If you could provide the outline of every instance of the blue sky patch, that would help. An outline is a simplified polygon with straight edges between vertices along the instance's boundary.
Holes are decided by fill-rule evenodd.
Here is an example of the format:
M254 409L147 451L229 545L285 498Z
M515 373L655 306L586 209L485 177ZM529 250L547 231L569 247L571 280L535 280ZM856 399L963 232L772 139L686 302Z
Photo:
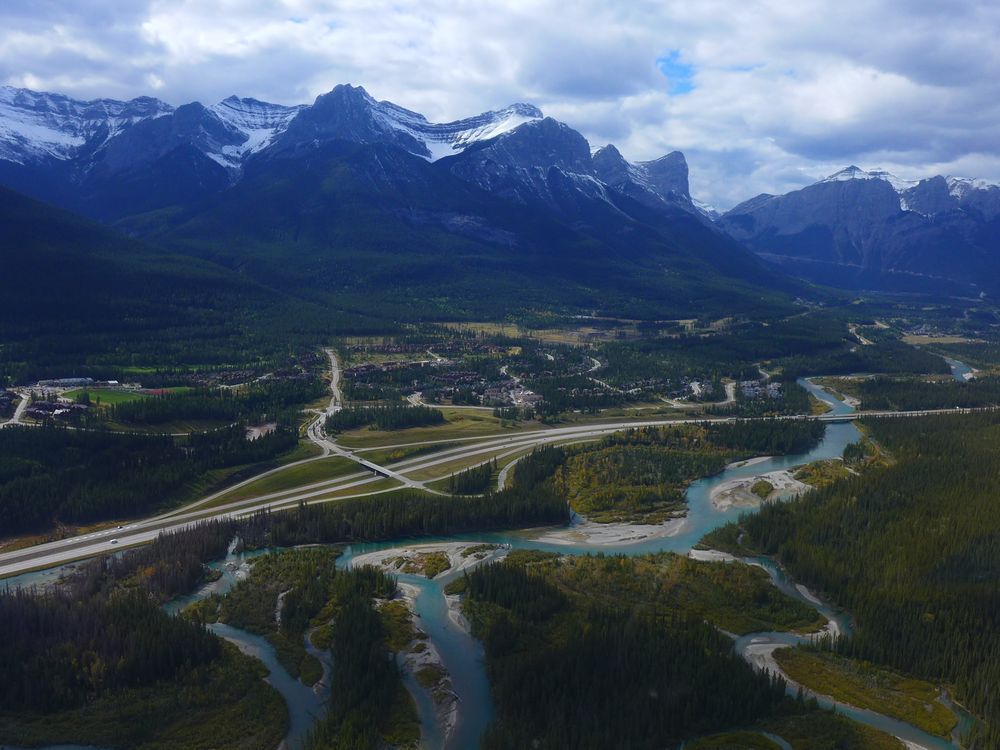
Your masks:
M687 94L695 88L693 81L694 67L689 64L680 62L680 50L672 50L657 60L657 64L660 70L667 79L668 83L668 91L671 96Z

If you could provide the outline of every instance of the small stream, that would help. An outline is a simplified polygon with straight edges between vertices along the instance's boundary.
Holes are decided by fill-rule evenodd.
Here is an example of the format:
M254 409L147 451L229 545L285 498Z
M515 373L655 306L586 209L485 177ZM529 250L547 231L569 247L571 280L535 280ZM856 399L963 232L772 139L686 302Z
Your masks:
M348 567L356 556L377 550L438 541L507 544L514 548L547 550L563 554L595 553L637 555L665 551L685 554L707 533L749 512L746 508L715 509L711 501L712 490L721 483L785 469L820 460L839 458L846 446L862 437L852 422L828 423L824 439L808 453L737 463L717 475L692 482L686 493L687 517L677 535L617 545L559 544L538 539L552 529L462 535L458 537L406 539L383 543L354 544L344 547L337 566ZM482 645L450 618L443 588L458 572L431 580L419 576L399 574L398 579L418 589L415 606L418 624L438 650L460 700L457 726L448 741L444 742L429 694L409 677L406 684L415 697L422 728L423 746L431 750L464 750L478 746L480 736L494 716ZM291 716L291 728L287 740L290 747L297 747L313 719L321 713L329 692L329 679L324 680L326 687L316 692L290 677L277 661L272 647L263 639L227 626L214 626L214 631L261 659L271 672L268 681L285 696ZM959 745L928 734L912 726L869 711L838 705L838 710L851 718L932 750L956 750ZM778 589L811 606L838 626L840 633L850 634L852 626L849 616L830 607L788 578L774 562L763 557L745 561L766 568ZM165 607L172 613L212 593L224 594L235 584L238 566L250 556L230 554L226 560L211 565L223 575L191 596L178 598ZM738 639L735 646L742 654L750 644L759 647L780 643L792 645L805 637L786 633L755 633ZM799 384L830 407L831 415L846 415L855 411L848 403L835 399L809 379L799 379Z
M330 692L331 665L329 657L306 640L306 650L317 657L323 666L323 677L314 689L291 676L278 659L274 647L263 637L223 623L213 623L208 626L212 632L237 646L241 652L260 660L268 670L267 682L283 696L289 712L289 728L284 745L291 750L299 748L315 721L324 714ZM235 541L224 560L211 563L208 567L221 573L219 579L207 583L193 594L177 597L164 605L163 609L170 614L177 614L186 607L213 594L226 595L249 570L248 561L256 556L267 554L268 550L237 553Z
M835 708L837 712L858 722L878 729L928 750L956 750L960 747L954 735L950 740L930 734L912 725L880 714L873 711L843 704L804 688L806 695L815 697L821 707L828 709ZM794 583L780 567L770 558L742 558L745 563L763 567L770 575L775 585L789 596L808 605L828 620L836 632L846 635L853 633L853 624L848 614L824 602L803 586ZM736 638L734 648L746 661L759 667L763 665L760 655L772 651L771 647L792 646L809 642L815 638L815 634L802 635L784 632L756 632ZM949 701L942 700L958 718L957 734L971 726L973 718ZM789 682L787 693L794 697L798 690L798 685Z
M337 565L348 566L355 557L373 551L438 541L507 544L516 549L537 549L566 554L596 553L638 555L663 551L685 554L708 532L738 518L746 509L734 508L719 512L711 502L711 491L722 482L789 468L818 460L839 458L848 444L858 440L861 435L853 423L828 423L825 438L806 454L772 457L751 463L739 462L715 476L693 482L686 493L687 509L686 522L677 535L615 545L563 544L538 539L551 529L461 535L457 537L408 539L382 543L347 545ZM455 691L460 697L458 726L447 743L441 744L434 714L421 711L424 745L430 749L461 750L477 746L479 737L492 719L493 710L481 644L449 619L443 589L449 578L447 574L435 580L401 574L398 579L419 589L415 607L422 628L432 640L451 676ZM809 380L799 380L800 384L830 406L832 414L845 415L853 411L852 407L833 398ZM802 596L792 583L783 578L777 584ZM771 562L770 570L778 570Z

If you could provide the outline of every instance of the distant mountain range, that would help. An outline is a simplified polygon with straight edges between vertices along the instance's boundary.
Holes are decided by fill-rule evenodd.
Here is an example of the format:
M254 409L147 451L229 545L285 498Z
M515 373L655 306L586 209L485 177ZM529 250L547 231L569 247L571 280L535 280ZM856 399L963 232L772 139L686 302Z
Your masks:
M308 106L288 107L232 97L210 107L194 103L175 108L154 99L78 101L61 96L8 88L0 89L0 184L45 202L88 216L168 253L194 256L280 293L336 307L341 312L441 320L558 310L647 318L760 313L786 309L806 287L769 267L712 223L690 198L685 158L677 151L650 162L629 165L612 145L593 153L583 135L524 103L450 123L432 123L419 114L371 97L363 88L341 84Z
M176 108L148 96L125 102L112 100L79 101L60 95L0 86L0 181L9 187L105 220L177 203L181 198L190 203L239 182L249 161L255 156L284 157L303 155L330 141L391 144L431 162L464 152L524 126L534 128L536 145L543 149L554 136L567 148L560 153L543 151L508 153L500 158L520 170L553 167L584 178L579 184L595 178L653 208L668 207L701 213L689 195L687 162L679 151L648 163L628 164L614 146L605 146L591 157L589 144L576 131L546 118L535 106L520 103L451 123L430 123L424 116L370 96L363 88L343 85L317 98L314 104L289 107L233 96L209 107L196 102ZM481 176L483 188L497 188L501 175ZM534 186L544 192L543 183L533 177ZM520 138L521 145L530 149L527 136Z
M997 293L1000 289L1000 187L978 180L939 176L908 182L881 170L867 171L851 166L819 182L781 196L760 195L731 209L720 218L720 226L760 255L792 273L817 282L852 288L863 287L905 291L948 291L960 294Z
M78 101L64 96L0 86L0 185L118 227L170 249L191 253L290 287L340 284L343 292L393 277L392 263L410 270L411 292L430 293L421 281L432 265L439 280L473 295L477 266L506 270L495 281L517 279L518 288L542 290L541 274L552 284L569 283L575 304L641 312L643 300L676 311L736 284L745 307L753 307L751 287L794 293L796 285L754 260L744 247L785 272L831 286L972 295L1000 290L1000 188L979 181L939 177L909 183L884 172L850 167L811 186L780 196L760 195L721 215L691 198L685 156L676 150L652 161L629 163L613 144L594 150L580 133L522 102L451 123L432 123L422 115L372 97L362 88L341 84L309 105L283 106L233 96L209 107L196 102L175 108L156 99Z

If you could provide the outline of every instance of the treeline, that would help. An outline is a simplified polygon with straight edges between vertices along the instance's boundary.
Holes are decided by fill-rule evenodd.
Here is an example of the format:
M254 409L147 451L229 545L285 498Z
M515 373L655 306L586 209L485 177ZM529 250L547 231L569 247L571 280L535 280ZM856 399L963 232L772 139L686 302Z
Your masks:
M329 586L337 573L335 565L339 552L331 548L310 548L299 550L286 550L260 556L252 561L251 574L240 581L221 601L219 620L259 635L268 635L280 629L287 635L301 639L310 620L320 611L330 598ZM280 597L281 604L277 611L275 605Z
M234 389L200 389L190 392L152 396L111 406L107 412L111 421L136 425L156 425L178 420L214 420L256 422L267 420L295 424L299 406L313 401L327 393L327 387L318 379L273 379Z
M909 410L955 408L973 408L1000 405L1000 377L984 377L962 382L953 379L939 382L928 382L919 380L879 378L862 380L857 386L861 399L863 408L875 410Z
M623 383L649 379L667 379L678 385L684 380L692 378L714 380L724 377L740 380L759 378L755 362L817 357L846 350L847 325L836 313L824 311L790 318L768 324L761 322L745 322L732 325L729 329L713 335L698 334L630 342L619 342L602 345L600 359L607 362L603 378L615 383Z
M328 416L325 425L329 432L338 432L368 426L378 430L393 430L442 424L446 422L444 415L440 410L425 406L402 405L348 407Z
M181 679L184 675L219 658L222 643L198 624L167 616L142 590L118 591L109 595L82 599L63 593L40 595L18 590L0 592L0 671L5 677L0 683L0 703L5 711L53 712L82 705L102 695L121 690Z
M254 549L312 544L384 540L412 536L434 536L467 532L517 528L569 522L566 501L542 482L554 469L552 448L544 448L521 460L515 467L515 487L477 497L457 498L406 490L333 504L301 505L296 509L276 512L262 511L248 518L204 521L179 531L161 533L153 543L112 556L101 557L82 565L68 583L77 596L89 596L124 584L143 588L161 602L192 589L204 577L204 563L223 557L231 543L238 539L242 547Z
M387 746L386 737L399 714L415 714L410 697L402 683L396 661L391 658L386 625L372 603L374 598L390 598L396 589L395 581L377 569L363 567L355 571L338 572L334 578L336 613L332 625L330 648L334 665L330 701L327 713L313 729L304 744L305 750L376 750Z
M963 362L985 369L1000 364L1000 344L996 340L988 342L972 342L949 344L934 344L935 349ZM990 323L996 323L995 316Z
M915 374L948 374L950 369L944 359L925 350L916 348L899 341L886 341L873 345L858 345L838 351L810 356L794 356L783 361L783 374L787 377L794 377L814 375L842 375L856 373Z
M826 424L813 420L776 420L739 421L726 423L704 423L709 439L714 445L753 455L780 455L804 453L819 444L825 434Z
M824 423L813 420L762 419L730 422L707 421L689 425L665 426L649 426L613 433L602 440L602 445L654 445L666 448L688 450L720 449L730 451L733 456L793 454L806 452L816 446L824 436L826 427ZM550 452L545 454L551 462L559 462L561 453ZM555 448L548 451L563 451Z
M42 746L84 743L104 747L215 747L228 750L273 748L287 732L287 710L278 692L261 679L266 672L259 663L213 635L196 621L169 615L159 604L190 590L205 577L204 561L223 556L237 524L231 521L209 521L175 533L161 535L153 544L82 564L72 575L45 591L19 590L0 592L0 667L5 678L0 685L0 745Z
M497 465L496 458L479 466L472 467L449 477L448 484L448 491L453 494L462 495L471 495L480 494L490 489Z
M613 433L602 439L601 445L614 446L654 445L664 448L686 450L726 450L734 457L739 456L773 454L790 454L806 452L816 446L824 436L826 424L814 420L754 419L729 422L707 421L687 425L649 426Z
M570 455L555 474L555 485L576 511L597 522L626 521L660 523L671 515L683 512L684 493L688 484L695 479L717 473L729 462L729 454L718 450L685 450L654 445L611 445L571 450Z
M120 554L91 559L80 565L66 581L65 586L75 598L82 599L109 592L121 586L134 587L146 592L157 602L162 603L191 590L204 579L206 571L204 563L224 557L240 526L233 519L213 520L199 522L182 530L161 533L151 544L127 550Z
M569 510L565 500L546 480L555 468L553 461L559 449L543 448L524 458L515 465L513 486L476 497L456 497L435 495L412 490L404 490L331 504L301 505L296 510L273 513L261 512L241 522L240 535L250 547L291 546L300 544L374 541L413 536L430 536L569 523Z
M293 511L254 516L243 530L249 544L257 546L291 546L299 544L382 540L411 536L429 536L567 523L569 519L565 500L548 487L526 488L515 487L477 497L459 498L404 490L388 494L324 505L303 505Z
M314 750L340 748L381 748L387 746L391 718L398 723L400 715L409 716L408 725L416 732L416 719L410 696L403 685L388 640L385 622L373 606L374 601L392 599L396 593L396 580L375 567L365 566L344 570L336 569L339 550L328 547L314 547L273 552L254 558L249 575L224 596L211 595L184 612L191 619L223 622L265 637L275 648L278 659L291 675L312 686L323 676L322 666L305 648L306 638L319 648L330 649L334 663L328 711L312 728L303 745Z
M360 401L369 402L379 401L398 402L403 400L402 392L398 388L360 381L348 378L343 383L342 389L345 400L352 402Z
M495 407L492 412L493 416L505 421L514 422L533 419L534 415L534 409L526 407L507 406L505 407Z
M468 575L465 611L470 616L474 634L483 641L497 712L480 745L487 750L516 747L601 749L609 747L656 748L674 745L685 738L723 728L748 724L788 708L784 683L756 671L733 652L731 641L698 618L687 619L680 613L643 613L639 607L602 607L596 599L571 600L543 578L515 564L504 563L481 567Z
M270 460L295 447L299 438L293 431L281 428L252 442L246 441L243 428L236 427L185 437L124 435L98 431L67 430L56 427L24 428L0 430L0 529L5 534L44 530L60 523L79 523L130 517L183 500L190 485L209 471Z
M514 468L514 485L519 487L522 474L535 483L552 478L548 484L576 511L598 522L634 522L659 523L683 513L684 492L691 481L720 472L731 461L756 455L802 453L817 445L825 431L825 424L809 420L754 420L729 423L708 422L680 426L646 427L609 435L598 443L564 448L547 448L534 453L530 462L521 461Z
M962 703L987 719L990 728L975 746L988 749L1000 745L1000 627L1000 518L995 500L1000 492L1000 415L988 413L901 420L866 420L873 437L893 455L894 464L810 493L796 502L765 505L758 515L742 519L746 543L755 550L776 556L801 581L826 593L853 613L859 626L855 635L836 644L842 654L890 666L900 672L954 685Z

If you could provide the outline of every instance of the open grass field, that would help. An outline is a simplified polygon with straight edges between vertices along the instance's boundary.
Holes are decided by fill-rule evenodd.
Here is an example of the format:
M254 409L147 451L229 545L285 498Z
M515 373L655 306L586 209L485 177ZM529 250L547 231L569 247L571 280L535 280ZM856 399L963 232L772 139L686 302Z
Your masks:
M596 414L577 412L564 412L560 415L558 426L584 425L589 424L598 425L609 422L619 422L661 420L678 420L689 419L693 421L698 421L706 418L700 409L676 409L663 402L658 405L618 407L606 409Z
M418 480L435 479L427 485L434 490L448 491L448 479L450 475L467 468L481 464L491 458L488 453L479 455L442 464L412 473L403 471L405 475ZM532 446L497 459L496 470L494 474L492 486L496 488L496 481L500 472L506 467L534 451L536 447ZM594 442L592 438L582 440L578 438L568 438L567 440L555 442L550 445L567 445ZM501 447L497 449L497 453L504 453L509 449ZM508 475L508 483L511 481Z
M285 491L363 471L356 462L337 456L332 456L315 460L274 473L221 495L205 507L211 507L237 501Z
M446 442L427 445L420 445L400 448L378 449L369 449L357 452L363 454L366 459L381 465L388 465L405 460L422 456L428 456L452 448L456 447L457 443Z
M214 470L192 481L186 486L183 498L178 505L182 505L199 499L252 476L284 464L291 463L319 455L319 450L314 444L303 441L292 450L271 461L258 464L248 464Z
M505 336L514 338L527 335L527 331L516 324L510 323L486 322L451 322L442 324L454 330L480 332L498 336Z
M81 388L63 392L63 397L74 401L85 393L88 393L92 404L109 405L115 405L137 401L150 397L137 391L125 390L97 389L85 389Z
M939 689L927 681L910 678L864 663L826 653L814 652L796 648L778 649L773 655L776 661L791 679L819 693L831 696L838 701L875 711L914 725L932 734L947 737L957 722L955 715L938 701Z
M339 499L396 489L400 489L404 486L398 481L391 478L383 478L367 484L346 488L331 492L315 499L309 499L308 504L318 503L334 499Z
M442 485L448 484L446 478L452 474L483 463L491 459L491 455L485 453L457 459L414 471L406 471L405 468L400 472L411 478L422 481L442 478ZM436 489L446 490L446 486L439 486L435 484Z
M902 338L904 343L917 346L939 344L950 344L975 343L975 340L960 336L950 335L935 336L927 335L907 335Z
M420 427L389 431L373 430L362 428L343 432L338 435L338 443L349 448L372 448L438 440L497 435L513 435L532 430L545 429L544 425L537 422L520 423L516 425L505 425L497 418L486 412L471 412L458 409L441 409L448 422L431 427Z

